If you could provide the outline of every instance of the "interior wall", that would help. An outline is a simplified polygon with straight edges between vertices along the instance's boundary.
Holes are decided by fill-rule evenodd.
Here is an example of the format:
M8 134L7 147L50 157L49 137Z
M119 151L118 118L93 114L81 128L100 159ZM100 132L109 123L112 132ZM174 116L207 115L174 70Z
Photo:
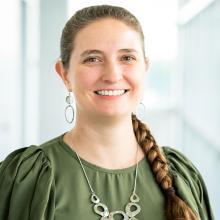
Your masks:
M212 205L217 219L220 218L220 211L217 207L220 202L220 190L217 183L220 182L220 173L217 171L220 166L220 141L219 137L220 127L220 119L219 115L220 109L220 100L219 96L220 92L220 76L219 72L220 68L219 62L220 52L220 46L219 42L220 36L220 30L219 26L220 22L220 1L217 0L204 10L189 22L179 27L179 71L182 75L183 83L182 92L183 96L182 109L183 139L184 153L195 162L195 164L201 172L207 185Z

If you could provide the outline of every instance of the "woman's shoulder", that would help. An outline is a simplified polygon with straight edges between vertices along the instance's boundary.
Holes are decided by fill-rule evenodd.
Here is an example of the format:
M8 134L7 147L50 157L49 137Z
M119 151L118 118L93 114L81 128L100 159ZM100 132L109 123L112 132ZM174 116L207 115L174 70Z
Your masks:
M39 178L39 175L45 175L49 177L50 178L52 174L52 170L50 161L45 153L42 149L41 147L34 145L29 145L31 146L20 148L19 148L10 153L0 164L0 191L4 189L7 184L22 183L23 185L27 183L28 184L32 181L37 181L37 178Z
M49 163L49 161L46 156L42 149L38 146L34 145L29 145L31 146L20 148L19 148L13 151L1 162L0 169L0 178L4 173L6 169L11 169L15 170L27 167L33 167L33 164L39 163L43 164L45 163Z
M161 148L167 160L168 165L170 174L173 178L174 183L177 188L177 190L180 193L187 190L194 195L194 198L198 199L202 195L204 190L206 191L205 185L202 177L199 171L190 159L180 151L174 148L166 146L165 146Z
M25 147L19 148L15 150L8 154L8 156L1 162L0 163L0 175L2 175L2 174L6 168L10 168L14 169L19 168L19 169L28 166L33 168L33 164L35 164L39 163L43 165L47 164L49 167L50 163L50 152L54 150L59 143L59 141L62 135L60 136L59 136L44 142L42 144L36 145L32 145Z
M31 145L31 146L20 148L10 153L0 164L0 195L2 203L0 203L0 219L23 219L25 220L32 216L31 219L42 219L42 215L44 215L49 203L51 206L51 210L53 210L54 202L54 195L55 183L54 179L53 170L49 159L44 151L41 146Z
M190 159L180 151L172 147L168 146L163 146L161 149L165 156L166 157L171 174L175 175L175 173L180 173L183 175L191 175L195 176L200 175L199 171Z
M163 153L167 160L170 175L173 177L174 184L176 188L177 193L186 201L187 201L190 206L199 213L201 219L210 220L214 219L212 211L210 204L207 188L202 176L200 172L190 159L180 151L172 147L168 146L161 147Z

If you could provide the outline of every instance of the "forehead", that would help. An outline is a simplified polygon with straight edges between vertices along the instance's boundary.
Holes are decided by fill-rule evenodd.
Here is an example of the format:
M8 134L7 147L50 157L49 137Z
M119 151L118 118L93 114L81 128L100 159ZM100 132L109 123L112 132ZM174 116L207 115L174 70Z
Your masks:
M125 48L132 48L140 52L142 48L141 38L140 40L140 34L133 28L129 26L123 22L110 18L104 18L106 19L101 19L90 24L78 32L74 41L74 53L80 52L84 50L94 49L111 52L109 51L119 50Z

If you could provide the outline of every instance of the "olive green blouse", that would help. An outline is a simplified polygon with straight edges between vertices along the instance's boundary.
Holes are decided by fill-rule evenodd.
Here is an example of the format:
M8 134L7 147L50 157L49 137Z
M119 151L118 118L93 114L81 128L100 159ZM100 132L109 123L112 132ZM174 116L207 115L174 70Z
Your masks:
M39 146L31 146L24 148L18 149L7 156L0 166L0 220L97 220L102 218L94 212L93 205L90 200L90 190L82 169L75 153L63 140L63 134ZM206 188L202 178L200 174L193 164L183 155L179 152L169 147L161 147L162 151L168 160L170 172L174 179L174 184L178 195L188 203L196 213L200 216L201 220L212 220L214 219L210 205ZM128 202L133 188L136 165L123 169L112 170L97 166L86 161L81 158L92 187L101 200L102 203L106 204L110 211L120 210L125 211L125 206ZM143 158L139 163L136 192L140 199L141 212L135 216L136 219L143 220L165 220L164 205L165 207L165 198L158 184L156 183L147 159Z

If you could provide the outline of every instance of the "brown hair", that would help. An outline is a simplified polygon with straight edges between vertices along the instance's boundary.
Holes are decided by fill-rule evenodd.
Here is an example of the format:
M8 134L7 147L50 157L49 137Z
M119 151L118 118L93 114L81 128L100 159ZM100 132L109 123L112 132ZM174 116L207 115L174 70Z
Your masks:
M169 174L167 160L160 151L159 147L146 124L141 122L136 116L137 115L132 114L132 120L134 132L137 140L140 145L143 149L147 157L150 164L151 164L152 170L155 176L155 179L162 189L166 197L166 215L168 220L199 220L189 206L180 198L176 194L172 183L172 179Z
M176 195L172 181L170 174L169 176L168 165L166 159L160 151L160 149L150 131L145 124L138 119L135 114L132 114L132 118L133 128L137 141L144 151L151 165L152 171L158 184L159 184L164 193L166 197L166 215L168 220L199 220L189 206L180 198ZM61 40L61 60L63 64L64 68L68 68L71 54L74 48L74 40L78 32L83 28L91 23L100 19L107 18L111 18L119 20L123 22L135 30L139 33L143 48L144 53L144 37L143 32L141 26L139 22L135 16L125 9L121 7L112 6L108 5L99 5L97 6L92 6L84 8L76 12L69 20L66 24L63 30Z
M112 6L106 5L100 5L96 6L92 6L84 8L83 9L78 11L69 19L64 28L62 33L60 46L61 54L61 58L64 68L68 68L70 57L72 52L74 48L74 41L78 32L83 28L92 23L100 19L107 18L113 18L119 20L123 22L137 31L140 35L141 40L142 44L143 52L145 55L144 48L144 35L141 27L139 22L136 17L131 14L130 12L125 9L121 7Z

